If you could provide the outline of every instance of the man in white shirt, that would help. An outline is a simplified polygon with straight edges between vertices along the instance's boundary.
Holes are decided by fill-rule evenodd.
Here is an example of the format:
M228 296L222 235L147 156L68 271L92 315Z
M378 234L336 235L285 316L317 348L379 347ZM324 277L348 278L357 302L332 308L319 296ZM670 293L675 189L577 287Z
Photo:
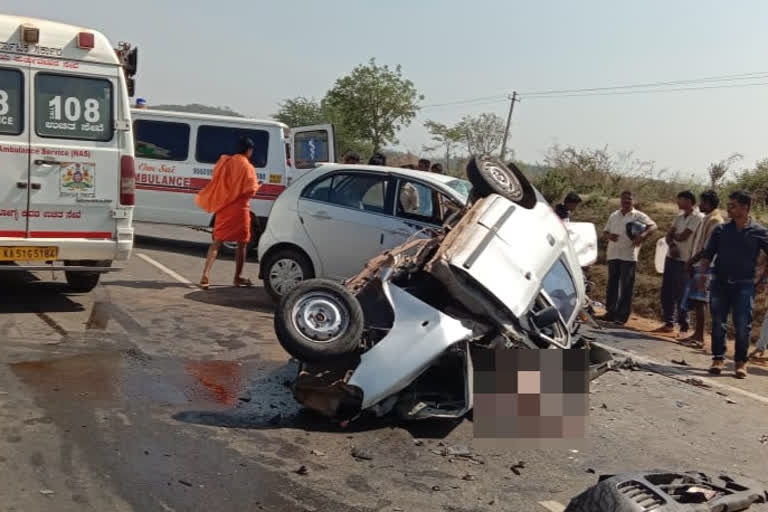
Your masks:
M702 221L703 215L694 209L696 202L695 195L689 191L682 191L677 196L677 204L681 211L674 220L666 236L666 240L669 250L665 261L661 295L664 325L655 331L671 334L675 329L675 319L679 323L681 334L688 331L688 319L687 308L680 307L686 280L685 265L692 256L694 234Z
M630 316L636 266L641 245L657 227L656 223L644 213L634 208L634 199L631 191L624 191L621 195L621 208L610 215L604 230L604 235L608 240L607 254L608 272L609 273L606 300L607 314L601 320L623 324L627 322ZM628 225L633 232L631 239L628 233Z

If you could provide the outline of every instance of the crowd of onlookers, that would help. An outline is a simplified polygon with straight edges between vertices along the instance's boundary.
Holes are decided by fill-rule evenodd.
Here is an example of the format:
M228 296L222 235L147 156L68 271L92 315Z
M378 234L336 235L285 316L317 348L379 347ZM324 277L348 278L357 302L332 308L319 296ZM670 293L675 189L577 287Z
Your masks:
M734 375L739 378L746 377L748 359L763 356L768 344L768 315L764 322L756 349L748 355L752 324L752 312L755 295L764 289L768 278L768 264L757 277L758 259L761 252L768 254L768 231L751 216L752 198L747 192L737 191L727 196L727 220L720 214L720 197L713 189L700 194L698 204L696 196L691 191L683 191L676 195L679 211L665 235L666 249L660 298L664 324L655 332L685 334L690 332L689 314L693 311L695 319L694 331L680 342L699 348L704 348L705 317L708 309L711 316L711 347L713 359L709 372L717 375L723 372L728 318L732 315L735 341ZM648 215L634 207L634 197L632 191L623 191L620 197L620 208L610 214L603 231L607 244L608 283L606 293L606 312L599 320L624 325L630 317L637 262L642 244L658 226ZM572 191L554 210L562 218L566 220L583 200Z
M429 160L425 158L418 159L418 165L410 164L406 164L399 166L405 169L420 170L426 172L431 172L439 174L444 174L443 166L439 163L433 163ZM368 165L377 165L386 166L387 164L386 156L376 151L369 160ZM350 152L345 155L343 162L345 164L361 164L361 159L358 153L354 152Z

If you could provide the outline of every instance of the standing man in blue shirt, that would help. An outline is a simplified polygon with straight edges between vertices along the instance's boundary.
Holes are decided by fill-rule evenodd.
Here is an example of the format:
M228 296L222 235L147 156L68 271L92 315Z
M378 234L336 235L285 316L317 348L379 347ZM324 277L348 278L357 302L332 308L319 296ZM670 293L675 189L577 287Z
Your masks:
M713 361L709 373L720 374L724 367L728 315L732 310L735 335L734 373L737 378L745 378L748 374L746 368L752 323L752 310L756 288L755 277L758 257L761 250L768 255L768 230L750 218L751 196L742 190L731 193L727 202L728 222L715 227L706 248L688 262L689 267L701 260L705 269L716 256L710 293L710 304L712 323L712 347ZM768 266L757 284L757 291L762 291L766 281ZM700 290L704 287L706 276L698 284Z

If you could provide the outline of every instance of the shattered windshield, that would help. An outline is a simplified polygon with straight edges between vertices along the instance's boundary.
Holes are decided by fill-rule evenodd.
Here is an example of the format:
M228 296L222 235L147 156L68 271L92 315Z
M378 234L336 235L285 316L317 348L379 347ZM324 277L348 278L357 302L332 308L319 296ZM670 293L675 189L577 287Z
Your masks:
M560 258L549 271L543 280L542 287L552 301L563 317L564 321L568 322L573 314L577 306L577 294L573 280L565 265Z
M460 179L456 179L446 183L448 186L459 193L462 197L463 201L466 203L472 188L471 182L464 180Z

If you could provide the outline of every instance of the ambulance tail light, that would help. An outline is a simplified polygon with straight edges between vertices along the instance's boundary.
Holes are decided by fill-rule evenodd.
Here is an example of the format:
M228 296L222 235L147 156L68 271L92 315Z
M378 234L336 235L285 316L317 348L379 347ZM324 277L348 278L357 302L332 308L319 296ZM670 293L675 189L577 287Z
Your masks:
M95 46L95 38L94 33L90 32L81 32L78 34L77 41L78 47L82 49L93 49Z
M135 194L136 182L134 158L126 155L121 157L120 188L120 201L121 205L130 206L135 206Z

